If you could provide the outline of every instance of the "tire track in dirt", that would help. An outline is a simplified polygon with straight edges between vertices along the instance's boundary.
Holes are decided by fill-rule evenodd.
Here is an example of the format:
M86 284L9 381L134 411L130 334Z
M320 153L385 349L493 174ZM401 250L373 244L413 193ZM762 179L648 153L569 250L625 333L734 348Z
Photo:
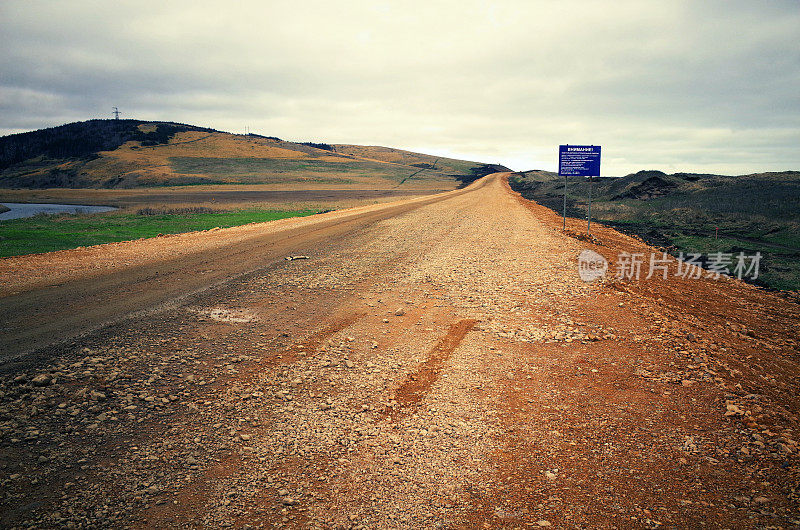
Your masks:
M440 339L428 355L427 360L413 373L409 375L396 391L392 404L383 411L381 418L389 417L393 422L409 414L415 405L419 403L438 379L442 367L464 338L478 321L474 319L463 319L450 326L446 335Z

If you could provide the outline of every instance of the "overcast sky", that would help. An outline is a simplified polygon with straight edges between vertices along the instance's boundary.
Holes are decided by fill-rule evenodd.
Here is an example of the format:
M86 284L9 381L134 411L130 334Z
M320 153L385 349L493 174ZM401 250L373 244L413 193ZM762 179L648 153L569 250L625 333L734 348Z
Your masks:
M111 118L111 106L118 106L124 118L176 121L234 132L250 131L291 140L380 145L505 164L514 169L556 169L558 143L603 145L602 174L621 175L642 169L738 174L768 170L800 169L800 1L788 1L492 1L374 1L146 2L1 0L0 13L0 135L93 118Z

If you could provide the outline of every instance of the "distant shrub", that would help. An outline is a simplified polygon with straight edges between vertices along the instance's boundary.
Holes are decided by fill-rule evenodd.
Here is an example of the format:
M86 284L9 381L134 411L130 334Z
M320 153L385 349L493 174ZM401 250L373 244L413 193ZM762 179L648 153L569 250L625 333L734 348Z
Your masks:
M255 133L248 133L247 136L249 137L265 139L276 141L284 141L280 139L280 138L272 136L266 136Z
M302 145L304 145L315 148L328 151L335 151L334 147L329 144L323 143L305 142L301 142Z
M176 133L191 130L189 127L171 124L158 124L154 130L149 132L143 132L138 128L134 130L131 140L139 141L143 147L167 144Z

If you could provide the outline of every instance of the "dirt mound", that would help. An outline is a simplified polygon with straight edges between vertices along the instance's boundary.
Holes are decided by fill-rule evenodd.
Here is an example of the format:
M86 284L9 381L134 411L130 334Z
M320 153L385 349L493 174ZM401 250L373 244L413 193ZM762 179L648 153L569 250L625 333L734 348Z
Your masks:
M612 199L621 199L628 198L642 200L649 200L667 195L677 188L677 184L659 176L653 176L630 188L626 192L616 196Z

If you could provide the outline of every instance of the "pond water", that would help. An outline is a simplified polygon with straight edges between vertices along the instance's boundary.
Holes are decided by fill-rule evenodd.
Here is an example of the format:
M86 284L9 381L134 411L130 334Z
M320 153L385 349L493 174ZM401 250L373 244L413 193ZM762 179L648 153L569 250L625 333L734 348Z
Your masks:
M10 210L0 213L0 221L19 218L31 217L41 213L50 214L73 213L99 213L112 211L118 209L114 207L104 206L78 205L53 204L18 203L0 203Z

